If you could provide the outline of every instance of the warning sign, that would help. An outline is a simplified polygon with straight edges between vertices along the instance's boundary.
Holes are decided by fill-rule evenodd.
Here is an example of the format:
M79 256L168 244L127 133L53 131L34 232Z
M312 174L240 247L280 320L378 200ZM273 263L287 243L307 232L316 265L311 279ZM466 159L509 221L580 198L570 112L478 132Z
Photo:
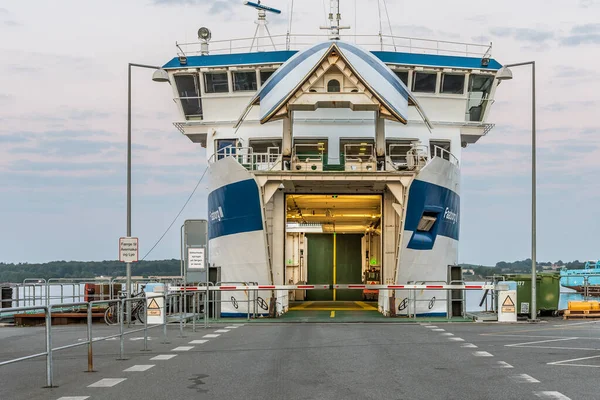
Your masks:
M152 316L159 316L161 315L161 311L159 306L155 298L152 298L150 302L147 306L147 315Z
M510 296L507 296L502 304L502 312L505 313L515 313L515 304L511 298Z

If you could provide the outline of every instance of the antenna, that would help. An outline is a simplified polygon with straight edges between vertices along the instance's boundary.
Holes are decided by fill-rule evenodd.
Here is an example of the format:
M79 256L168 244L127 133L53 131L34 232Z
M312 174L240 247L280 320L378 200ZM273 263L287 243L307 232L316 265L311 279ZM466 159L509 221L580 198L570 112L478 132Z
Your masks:
M329 40L340 40L340 30L345 29L350 29L350 26L340 26L341 16L340 11L339 0L330 0L330 12L328 17L329 21L329 27L319 27L322 29L329 30Z
M257 2L245 1L244 5L254 8L258 11L258 17L256 21L257 26L250 49L250 53L254 46L255 40L257 43L257 51L263 51L264 47L261 43L263 42L264 38L268 36L275 50L276 48L270 33L267 26L266 14L269 12L276 14L281 14L281 10L266 6L262 5L260 0L257 0ZM267 35L264 34L266 30Z

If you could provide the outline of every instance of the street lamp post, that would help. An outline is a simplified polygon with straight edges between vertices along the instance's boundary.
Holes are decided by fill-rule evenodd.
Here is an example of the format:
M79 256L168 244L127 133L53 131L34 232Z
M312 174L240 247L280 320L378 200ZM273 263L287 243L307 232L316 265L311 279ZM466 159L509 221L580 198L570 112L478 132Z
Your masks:
M536 88L535 65L535 61L524 62L504 65L497 73L496 77L499 81L512 79L512 71L508 68L529 65L531 65L532 75L532 183L532 200L531 207L532 211L531 228L531 258L532 262L531 271L531 292L530 321L537 321L537 282L536 259Z
M151 69L155 70L151 79L156 82L169 82L169 77L167 72L160 67L133 63L128 63L128 101L127 124L127 237L131 237L132 233L131 224L131 153L132 143L131 126L131 99L132 95L131 88L131 75L132 67ZM132 289L131 280L131 263L126 263L126 275L127 279L126 283L127 289L127 298L130 298ZM131 303L127 302L127 321L131 323Z

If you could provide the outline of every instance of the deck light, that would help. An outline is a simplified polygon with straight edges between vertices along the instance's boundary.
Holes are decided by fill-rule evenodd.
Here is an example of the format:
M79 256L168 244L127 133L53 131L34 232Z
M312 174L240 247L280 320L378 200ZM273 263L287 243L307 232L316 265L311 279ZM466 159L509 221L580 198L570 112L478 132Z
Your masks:
M156 82L169 82L169 76L166 70L159 68L154 72L152 76L152 80Z
M510 80L514 77L513 76L512 72L508 67L504 66L496 73L496 78L500 81L506 80Z

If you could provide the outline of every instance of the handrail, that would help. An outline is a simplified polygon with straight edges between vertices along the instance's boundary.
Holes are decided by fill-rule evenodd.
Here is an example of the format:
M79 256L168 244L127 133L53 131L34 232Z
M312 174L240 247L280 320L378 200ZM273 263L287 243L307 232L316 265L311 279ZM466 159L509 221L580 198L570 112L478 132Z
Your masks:
M232 157L240 164L250 171L264 171L281 170L282 162L282 154L273 152L261 153L254 152L253 147L235 147L230 145L219 150L209 157L208 163L211 164L223 158Z
M411 53L419 53L460 55L483 58L491 58L492 45L462 42L391 35L341 35L341 39L352 42L369 50L380 51L384 50L397 52L398 50ZM281 34L279 35L271 35L268 46L255 46L253 37L247 37L210 41L209 46L209 54L231 54L235 53L259 51L261 47L276 50L296 50L314 44L319 41L329 41L328 35L316 34ZM176 43L179 56L202 55L202 41L194 42Z
M433 148L433 158L437 157L445 159L445 155L449 156L447 160L458 167L459 166L459 162L457 157L453 155L450 151L436 145L434 145Z

